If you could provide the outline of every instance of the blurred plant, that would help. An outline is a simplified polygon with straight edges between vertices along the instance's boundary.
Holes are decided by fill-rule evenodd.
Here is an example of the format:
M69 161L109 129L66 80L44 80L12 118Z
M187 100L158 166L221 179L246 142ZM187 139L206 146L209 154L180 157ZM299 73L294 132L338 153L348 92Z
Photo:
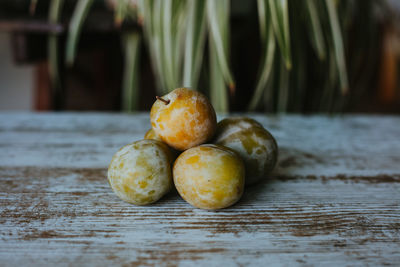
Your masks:
M29 11L30 15L34 15L35 14L38 0L31 0L30 3L29 7Z
M229 22L230 0L208 0L207 4L208 20L210 36L209 35L210 65L210 94L212 103L217 111L227 112L229 108L228 98L226 90L226 85L228 85L232 96L234 94L235 84L230 70L228 66L229 50Z
M320 61L330 61L329 66L335 67L339 78L343 95L347 92L348 85L343 42L335 1L329 0L320 1L310 0L299 2L284 0L280 1L270 0L258 0L258 8L261 40L263 44L263 62L254 95L249 104L249 110L255 110L260 102L262 94L266 94L264 106L269 107L275 107L278 112L287 112L290 97L297 97L296 101L301 103L303 99L298 97L304 90L300 81L306 74L306 59L301 55L306 53L305 48L308 44L313 47L317 56ZM306 40L298 34L304 30L299 27L304 27L308 34L310 40ZM271 75L274 61L278 61L277 65L280 66L275 73L276 78ZM335 81L330 82L329 91L336 90ZM292 69L292 52L296 57L293 70ZM297 79L296 83L291 86L290 81ZM290 25L296 27L294 31L290 29ZM294 9L293 13L288 13L290 8ZM279 51L274 48L278 43ZM332 49L327 51L327 47Z
M185 53L184 57L183 78L183 86L197 85L199 80L201 65L203 62L203 54L205 43L204 41L206 37L206 1L190 1L188 4L188 13L187 29L185 41Z
M199 65L202 61L198 55L204 50L204 9L207 14L206 18L208 27L210 74L209 83L211 100L217 110L225 112L229 110L227 87L231 89L231 95L233 95L235 86L233 76L229 66L229 0L212 0L202 1L188 0L183 4L183 0L157 0L151 1L141 0L139 6L144 18L144 25L147 41L151 47L153 64L157 70L157 74L160 81L159 88L162 93L182 85L196 88L198 84ZM256 110L263 94L267 94L266 100L268 105L276 106L278 111L286 111L288 107L288 101L293 89L289 83L292 66L292 59L290 19L295 20L309 28L311 43L315 48L320 60L326 60L326 53L333 53L343 94L347 92L348 86L343 43L335 2L331 0L317 1L313 0L297 3L286 0L257 0L261 41L263 45L260 74L255 86L255 91L249 105L249 110ZM278 97L273 99L272 87L274 61L277 61L278 69L275 73L278 81L278 92L273 92ZM306 11L308 15L301 17L289 16L289 7ZM332 50L326 51L326 43L330 39L332 43ZM181 42L183 33L186 35L186 43ZM182 56L189 63L181 65ZM192 80L184 77L190 77L191 72L195 74ZM298 62L296 70L303 67ZM197 54L189 52L197 49ZM319 16L327 12L328 16ZM189 24L186 31L182 30ZM304 52L295 50L298 54ZM275 49L277 43L279 50Z
M248 105L250 111L263 109L267 111L301 111L305 103L311 103L315 111L338 111L345 105L349 90L348 67L349 61L354 73L352 60L346 59L346 38L341 31L347 31L357 6L363 5L364 1L322 0L293 1L287 0L257 0L258 20L261 45L259 70L257 79L253 85L254 93ZM144 37L149 50L153 68L155 73L158 93L163 95L177 87L186 86L197 90L202 73L208 73L206 81L201 83L208 86L211 99L217 111L225 112L229 111L229 99L235 95L235 81L230 64L230 0L109 0L115 11L115 23L117 27L126 19L136 20L143 28ZM137 63L140 39L140 34L136 32L123 33L125 53L125 68L123 84L123 105L125 110L134 110L137 106L139 68ZM66 62L72 65L76 52L76 46L82 25L94 0L78 0L70 24L66 50ZM314 87L319 87L320 91L310 91L306 78L311 73L316 73L324 78L311 82ZM314 50L314 55L318 62L309 61L309 46ZM386 1L366 0L368 6L378 5ZM57 13L55 5L61 5L52 2L52 13ZM57 17L51 16L50 20L55 21ZM208 51L208 57L204 56L204 51ZM374 12L372 6L367 12ZM56 61L50 65L55 66Z
M122 43L125 57L124 62L124 69L122 85L122 109L125 111L132 111L137 110L138 106L139 88L139 64L140 34L137 32L134 31L130 32L122 32ZM76 49L80 32L83 24L94 1L95 0L78 0L75 10L71 19L66 47L66 61L68 65L72 65L74 62L76 54ZM116 27L120 27L125 19L137 20L137 0L109 0L109 4L115 11L115 17L114 22ZM52 0L56 2L60 0ZM51 58L51 54L49 54L49 58Z
M125 111L134 111L138 109L139 99L139 55L141 36L139 32L136 31L122 32L123 49L125 58L124 59L124 69L122 85L122 109ZM113 0L109 2L115 11L115 17L114 22L117 28L126 20L138 20L137 7L137 0Z
M197 89L203 57L207 34L209 42L210 82L210 94L212 103L218 111L228 111L229 106L226 85L234 92L235 85L229 65L229 12L230 0L157 0L151 1L139 0L139 11L143 19L143 26L146 40L150 48L151 57L158 79L158 90L161 95L177 87L185 86Z
M66 46L66 61L68 65L72 65L75 59L76 53L76 49L80 34L83 24L94 1L95 0L78 0L70 22L69 27L69 31Z
M140 42L141 38L139 33L135 32L129 32L124 34L123 38L124 44L125 64L123 76L122 93L122 107L124 111L133 111L138 109L139 95L139 58Z
M51 84L52 90L53 88L54 99L61 99L60 95L62 94L61 86L59 70L59 66L58 55L59 51L58 38L56 34L50 34L48 38L48 62L49 73ZM63 6L64 0L53 0L50 4L48 21L51 23L58 23L60 18L61 11ZM61 103L55 103L55 108L58 109Z

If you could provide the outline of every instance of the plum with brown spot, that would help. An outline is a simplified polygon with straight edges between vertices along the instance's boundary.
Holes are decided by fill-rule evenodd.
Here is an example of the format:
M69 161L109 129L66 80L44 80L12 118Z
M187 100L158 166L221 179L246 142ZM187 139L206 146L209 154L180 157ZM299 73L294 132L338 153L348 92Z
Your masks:
M197 91L191 90L187 88L178 88L166 95L157 98L151 109L150 117L152 128L157 136L164 142L173 148L182 151L204 143L211 139L216 129L216 114L209 100L204 95Z
M213 143L225 146L230 148L237 152L240 155L244 162L246 170L246 185L250 185L266 179L276 165L278 154L278 146L274 137L259 123L251 118L241 117L232 117L220 121L217 125L217 130L214 138Z

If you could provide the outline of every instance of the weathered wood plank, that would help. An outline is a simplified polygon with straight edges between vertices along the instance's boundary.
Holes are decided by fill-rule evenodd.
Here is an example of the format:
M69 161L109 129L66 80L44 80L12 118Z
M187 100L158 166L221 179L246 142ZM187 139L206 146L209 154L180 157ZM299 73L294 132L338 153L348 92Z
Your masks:
M273 134L276 138L280 147L280 168L277 173L295 175L327 175L332 176L341 173L349 175L395 174L400 173L400 123L400 117L358 116L329 117L321 116L299 116L267 117L259 116L253 116L265 125ZM144 133L150 126L148 114L128 115L88 113L83 116L78 114L38 114L34 116L25 113L17 114L9 114L1 113L0 118L0 146L2 150L0 161L3 166L90 167L101 168L108 165L110 159L117 149L130 142L143 138Z
M255 115L276 137L280 146L280 162L270 182L247 189L241 201L233 207L215 212L205 211L193 208L173 192L154 205L140 208L121 201L111 192L106 177L106 168L112 155L120 146L142 137L149 124L148 114L128 115L105 114L9 114L1 113L0 118L0 250L1 265L42 265L46 264L103 265L206 265L263 265L267 264L288 266L295 265L397 265L400 261L400 142L400 117L345 116L332 118L323 116L307 117L298 116L278 117L264 117Z

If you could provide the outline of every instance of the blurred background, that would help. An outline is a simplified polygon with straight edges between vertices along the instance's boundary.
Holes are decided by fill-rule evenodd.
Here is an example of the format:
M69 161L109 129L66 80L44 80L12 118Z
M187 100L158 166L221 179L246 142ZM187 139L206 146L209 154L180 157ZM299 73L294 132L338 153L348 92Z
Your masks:
M400 113L400 81L399 77L400 41L400 0L309 0L305 1L287 0L168 0L0 0L0 110L63 111L141 111L150 109L156 95L163 95L178 87L190 87L208 95L217 111L224 112L248 111L290 113L338 113L342 112L383 113Z

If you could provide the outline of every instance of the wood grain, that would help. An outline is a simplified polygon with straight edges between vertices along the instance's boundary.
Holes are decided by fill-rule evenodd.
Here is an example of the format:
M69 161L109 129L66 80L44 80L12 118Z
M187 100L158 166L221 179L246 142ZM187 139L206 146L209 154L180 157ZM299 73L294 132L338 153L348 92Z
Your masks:
M294 265L307 266L319 265L354 266L399 265L400 258L400 118L387 116L350 116L336 117L314 116L285 116L267 117L254 114L275 136L280 148L279 164L268 182L248 188L240 202L231 208L213 212L193 208L173 192L151 206L139 207L120 201L111 191L106 178L106 168L113 154L123 145L141 138L149 126L148 114L122 115L118 114L78 113L54 114L0 113L0 251L1 265L9 266L22 265L42 266L46 264L85 265L204 266L230 265L235 266L290 266Z

